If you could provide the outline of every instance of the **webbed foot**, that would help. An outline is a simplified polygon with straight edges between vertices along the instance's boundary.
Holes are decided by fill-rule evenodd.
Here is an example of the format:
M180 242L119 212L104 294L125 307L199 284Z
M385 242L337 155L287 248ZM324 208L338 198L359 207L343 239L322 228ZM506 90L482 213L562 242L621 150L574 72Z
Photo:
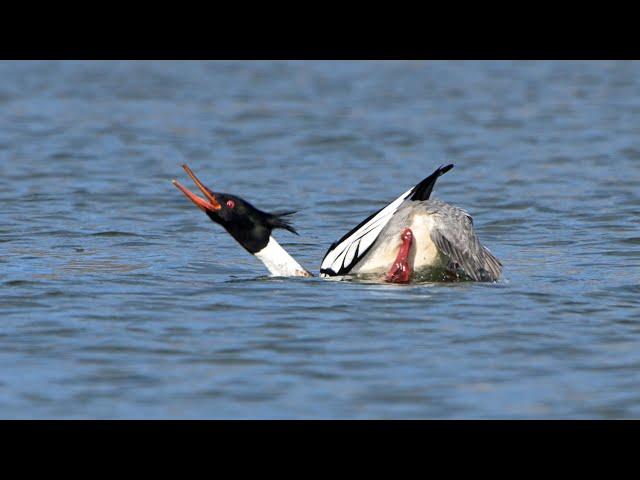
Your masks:
M413 234L410 228L406 228L401 235L402 244L401 245L394 263L388 272L385 277L385 281L391 283L407 283L410 281L411 271L411 267L408 261L409 252L413 241Z

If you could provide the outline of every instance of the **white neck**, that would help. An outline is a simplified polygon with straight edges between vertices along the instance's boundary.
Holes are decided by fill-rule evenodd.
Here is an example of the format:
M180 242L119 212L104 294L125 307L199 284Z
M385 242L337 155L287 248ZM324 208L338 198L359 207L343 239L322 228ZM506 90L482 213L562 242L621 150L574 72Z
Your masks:
M309 277L313 275L302 267L296 260L291 257L275 239L274 237L270 236L268 244L261 250L255 254L266 266L272 276L300 276Z

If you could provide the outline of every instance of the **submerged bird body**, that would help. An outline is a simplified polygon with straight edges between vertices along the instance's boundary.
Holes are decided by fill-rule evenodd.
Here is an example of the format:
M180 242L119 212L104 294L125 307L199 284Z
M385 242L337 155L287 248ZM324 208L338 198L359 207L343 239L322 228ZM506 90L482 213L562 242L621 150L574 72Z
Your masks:
M465 278L477 281L495 281L500 277L502 265L480 241L474 231L471 217L463 210L440 201L429 199L437 178L451 169L453 164L440 167L431 175L370 216L329 247L320 267L320 275L326 277L363 276L378 276L387 282L404 283L431 271L444 274L442 280ZM280 228L298 234L285 217L294 212L286 212L271 214L261 211L237 196L213 192L203 185L185 164L185 169L208 200L198 197L174 180L174 184L215 222L220 224L249 252L262 261L273 276L313 276L285 251L271 234L273 229Z
M463 210L438 200L406 201L396 212L384 228L370 250L349 272L354 275L382 275L386 273L396 257L402 244L401 234L407 227L412 231L413 241L408 256L409 268L418 276L422 276L430 271L446 273L459 276L461 274L474 280L496 280L500 277L501 266L499 262L486 248L481 245L473 229L471 217Z
M413 208L413 205L406 205L398 210L383 229L370 250L349 272L354 275L385 274L395 259L402 244L401 235L405 228L409 228L413 235L413 241L408 254L409 262L412 270L417 271L427 268L445 266L447 261L444 256L440 254L435 245L431 240L429 234L434 225L434 217L426 210Z

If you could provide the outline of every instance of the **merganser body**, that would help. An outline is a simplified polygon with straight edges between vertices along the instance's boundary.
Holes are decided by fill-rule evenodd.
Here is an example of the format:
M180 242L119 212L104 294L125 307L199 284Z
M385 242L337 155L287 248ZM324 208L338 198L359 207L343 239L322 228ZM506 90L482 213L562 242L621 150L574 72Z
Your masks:
M340 239L331 245L325 255L320 268L320 277L362 276L397 283L405 283L429 273L435 273L438 280L468 279L478 281L495 281L501 276L502 264L486 247L482 246L474 231L472 217L463 210L440 201L429 199L437 178L451 169L453 164L438 167L434 173L367 218ZM313 276L282 248L271 234L273 229L280 228L298 234L286 218L291 212L267 213L259 210L237 196L213 192L203 185L187 165L183 167L208 200L200 198L174 180L174 184L215 222L221 225L248 251L260 259L273 276Z

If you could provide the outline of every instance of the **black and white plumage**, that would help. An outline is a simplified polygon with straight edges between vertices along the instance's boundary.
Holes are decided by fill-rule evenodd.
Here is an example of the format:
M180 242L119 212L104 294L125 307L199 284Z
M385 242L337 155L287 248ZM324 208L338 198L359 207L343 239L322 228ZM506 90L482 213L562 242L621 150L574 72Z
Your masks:
M348 275L384 275L401 255L408 272L420 273L432 269L443 270L456 278L465 277L477 281L495 281L501 276L502 264L486 247L482 246L473 228L473 222L469 214L461 209L437 200L429 200L437 178L453 168L453 163L438 168L429 176L387 205L371 215L329 247L321 264L320 275L326 277L338 277ZM271 214L261 211L237 196L213 192L203 185L188 167L184 167L208 200L201 199L174 180L174 184L215 222L220 224L248 251L263 262L273 276L313 276L282 248L271 234L273 229L280 228L297 233L284 217L290 213ZM409 228L412 232L408 238L404 234ZM411 241L405 244L401 253L401 242Z
M499 278L502 266L487 248L482 246L473 228L472 220L468 213L461 209L437 200L404 201L380 233L371 248L351 270L351 275L374 274L384 274L392 263L400 244L400 235L405 228L411 228L415 240L410 253L410 261L412 270L419 274L429 269L438 269L457 275L466 276L475 281L494 281Z
M485 246L481 245L474 231L471 217L463 210L439 201L429 199L437 178L450 170L453 164L438 167L435 172L421 182L369 217L339 240L331 245L322 262L320 271L322 276L335 276L369 274L384 274L393 263L400 244L401 233L406 228L411 228L415 241L409 253L413 271L437 268L448 270L457 275L460 271L471 279L478 281L495 281L500 277L502 265Z
M273 276L313 276L310 272L301 266L277 241L272 235L273 229L283 229L298 234L290 223L288 216L296 212L288 211L273 213L268 213L261 210L241 198L234 195L212 191L199 180L187 165L182 166L207 199L201 198L190 191L174 179L173 184L214 222L221 225L243 248L261 260Z
M330 276L346 275L365 257L389 221L407 200L428 199L438 177L450 170L454 166L451 164L446 166L441 166L432 174L415 186L406 191L392 202L367 218L336 242L332 244L325 255L320 268L321 275Z

